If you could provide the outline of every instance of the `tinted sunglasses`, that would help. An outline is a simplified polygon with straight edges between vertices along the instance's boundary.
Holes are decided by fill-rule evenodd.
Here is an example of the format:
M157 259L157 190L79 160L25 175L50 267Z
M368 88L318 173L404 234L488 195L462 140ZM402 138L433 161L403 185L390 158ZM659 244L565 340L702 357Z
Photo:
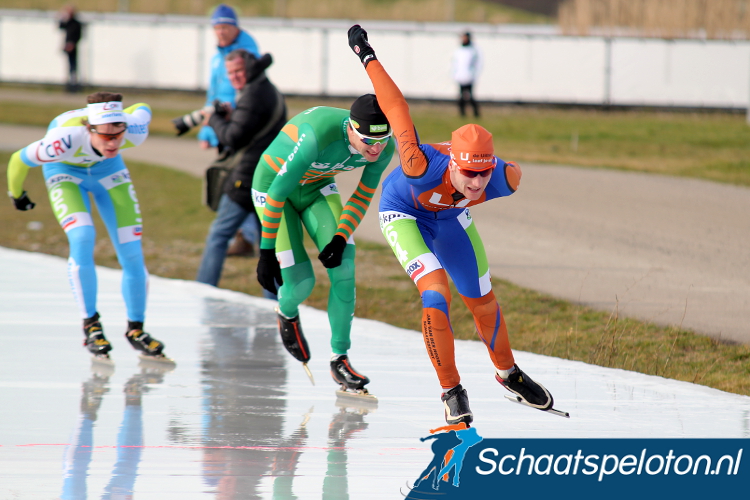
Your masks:
M122 129L120 132L110 134L104 133L97 131L93 126L89 129L91 133L95 133L101 137L106 141L115 140L123 136L122 135L126 132L127 128Z
M383 145L387 144L392 134L392 129L387 135L379 137L371 137L365 136L358 132L356 128L350 124L350 127L363 143L369 146L379 144Z
M485 178L491 174L494 169L494 167L488 169L480 171L471 170L463 169L459 168L460 173L465 176L471 178L478 176Z

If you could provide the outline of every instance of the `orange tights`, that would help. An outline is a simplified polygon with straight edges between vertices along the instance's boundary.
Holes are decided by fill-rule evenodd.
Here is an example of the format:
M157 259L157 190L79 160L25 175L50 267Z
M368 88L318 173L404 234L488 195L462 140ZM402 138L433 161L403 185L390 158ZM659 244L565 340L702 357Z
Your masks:
M423 303L422 332L428 354L435 369L442 387L446 389L452 388L461 382L455 362L454 338L449 316L451 298L447 275L444 269L439 269L419 279L417 284ZM461 297L473 315L477 332L487 348L492 362L497 369L506 370L514 366L514 359L510 347L506 325L500 308L492 291L491 291L482 297L476 298Z

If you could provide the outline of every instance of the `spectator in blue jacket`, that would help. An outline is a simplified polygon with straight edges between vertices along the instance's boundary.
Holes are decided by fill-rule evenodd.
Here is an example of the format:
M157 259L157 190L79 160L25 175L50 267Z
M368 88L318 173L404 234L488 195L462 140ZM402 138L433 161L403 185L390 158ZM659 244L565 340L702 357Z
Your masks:
M232 86L228 77L225 65L225 57L235 49L244 49L258 58L260 53L255 39L245 31L239 28L236 12L230 7L221 3L214 11L211 17L211 21L217 40L217 51L211 60L211 69L210 80L207 92L206 106L211 105L215 99L235 105L236 91ZM253 210L238 231L227 252L227 256L253 256L260 238L259 223L256 215ZM202 149L221 147L215 132L210 126L203 126L198 134L199 144Z
M228 78L224 61L226 56L235 49L244 49L260 58L260 53L255 39L245 31L239 28L237 15L233 9L225 4L221 4L214 11L211 17L211 21L217 40L217 53L211 58L211 71L209 84L207 92L206 106L211 106L215 98L222 102L227 102L235 106L235 91ZM201 147L205 149L218 146L218 140L213 130L208 126L204 126L199 132L198 137Z

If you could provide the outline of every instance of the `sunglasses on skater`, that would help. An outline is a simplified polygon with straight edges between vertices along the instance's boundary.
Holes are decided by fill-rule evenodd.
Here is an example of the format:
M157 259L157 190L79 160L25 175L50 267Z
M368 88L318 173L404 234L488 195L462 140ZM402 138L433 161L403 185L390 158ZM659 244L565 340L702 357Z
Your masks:
M350 124L351 128L361 141L366 145L370 146L378 144L382 144L383 145L387 144L392 134L392 129L387 135L378 137L373 137L365 136L358 132L356 128Z
M469 178L473 178L477 176L480 176L484 178L488 177L494 170L496 165L484 170L479 171L466 169L459 167L455 160L451 160L454 166L458 168L459 172L463 175Z
M482 178L486 178L491 174L495 167L488 169L480 171L471 170L463 169L459 169L460 173L466 177L473 178L477 176L481 176Z
M116 133L104 133L97 131L95 127L91 126L89 131L98 135L103 139L107 141L115 140L121 138L126 131L127 127Z

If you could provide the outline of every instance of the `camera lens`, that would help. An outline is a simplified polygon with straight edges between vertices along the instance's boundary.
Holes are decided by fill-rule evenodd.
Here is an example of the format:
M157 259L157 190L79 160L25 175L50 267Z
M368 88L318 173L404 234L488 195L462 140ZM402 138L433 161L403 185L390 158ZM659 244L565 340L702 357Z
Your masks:
M172 122L178 132L177 136L184 134L192 128L200 124L203 120L204 116L202 110L197 110L178 118L173 119Z

